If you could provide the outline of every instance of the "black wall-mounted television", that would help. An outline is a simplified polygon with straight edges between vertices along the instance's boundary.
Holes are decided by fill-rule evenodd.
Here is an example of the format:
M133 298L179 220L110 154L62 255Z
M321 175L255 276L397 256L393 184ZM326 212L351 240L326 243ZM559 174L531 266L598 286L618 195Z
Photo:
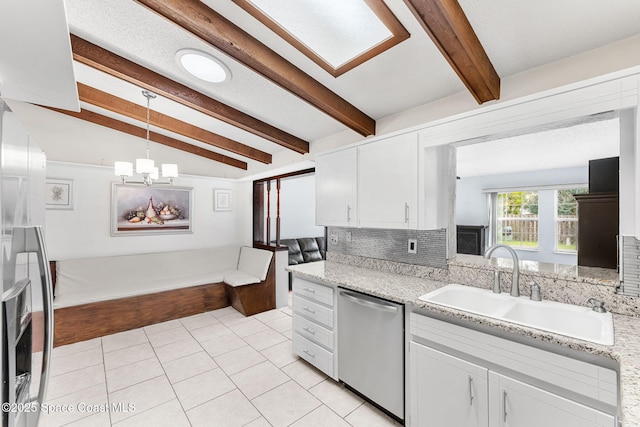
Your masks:
M600 193L619 192L619 157L610 157L612 158L607 158L592 160L589 161L589 193Z

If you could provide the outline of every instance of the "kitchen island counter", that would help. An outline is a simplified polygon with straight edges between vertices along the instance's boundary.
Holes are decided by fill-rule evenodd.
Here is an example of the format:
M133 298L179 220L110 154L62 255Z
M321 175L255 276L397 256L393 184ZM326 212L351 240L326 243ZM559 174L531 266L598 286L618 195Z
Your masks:
M640 318L631 316L614 314L614 327L615 341L613 346L605 346L560 335L462 311L419 300L420 296L447 285L447 281L416 277L339 263L334 261L323 261L294 266L286 268L297 276L349 289L408 305L419 310L423 310L460 321L466 321L483 328L495 331L503 336L511 334L515 337L529 339L535 346L537 342L541 347L560 346L616 362L619 367L620 377L622 420L625 427L640 426Z

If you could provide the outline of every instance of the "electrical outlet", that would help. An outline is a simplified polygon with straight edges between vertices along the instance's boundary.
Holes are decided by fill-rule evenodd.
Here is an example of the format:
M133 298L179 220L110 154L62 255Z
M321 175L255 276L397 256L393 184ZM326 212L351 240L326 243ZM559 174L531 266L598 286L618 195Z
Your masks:
M345 232L345 242L350 243L352 242L352 233L350 232Z
M337 245L338 243L338 235L336 234L331 234L330 237L330 244L333 245Z
M413 254L417 254L417 239L408 239L408 245L407 247L408 253Z

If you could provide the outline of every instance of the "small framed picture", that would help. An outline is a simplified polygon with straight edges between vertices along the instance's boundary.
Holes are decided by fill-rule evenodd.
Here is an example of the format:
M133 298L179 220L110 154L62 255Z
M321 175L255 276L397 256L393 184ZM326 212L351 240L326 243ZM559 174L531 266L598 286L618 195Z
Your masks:
M214 211L231 211L231 198L232 190L228 189L214 189Z
M46 178L46 192L45 194L46 200L45 204L47 209L62 209L73 210L73 180L67 179L62 179Z

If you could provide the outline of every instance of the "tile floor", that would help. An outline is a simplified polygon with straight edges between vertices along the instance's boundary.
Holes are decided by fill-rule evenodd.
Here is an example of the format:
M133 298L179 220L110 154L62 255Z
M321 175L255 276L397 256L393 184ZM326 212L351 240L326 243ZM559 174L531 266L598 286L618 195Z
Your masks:
M49 412L42 414L40 427L72 426L76 427L127 426L257 427L268 426L360 426L367 427L399 425L394 421L293 354L291 344L291 309L286 307L246 318L232 308L227 308L57 348L53 351L52 370L45 409Z

